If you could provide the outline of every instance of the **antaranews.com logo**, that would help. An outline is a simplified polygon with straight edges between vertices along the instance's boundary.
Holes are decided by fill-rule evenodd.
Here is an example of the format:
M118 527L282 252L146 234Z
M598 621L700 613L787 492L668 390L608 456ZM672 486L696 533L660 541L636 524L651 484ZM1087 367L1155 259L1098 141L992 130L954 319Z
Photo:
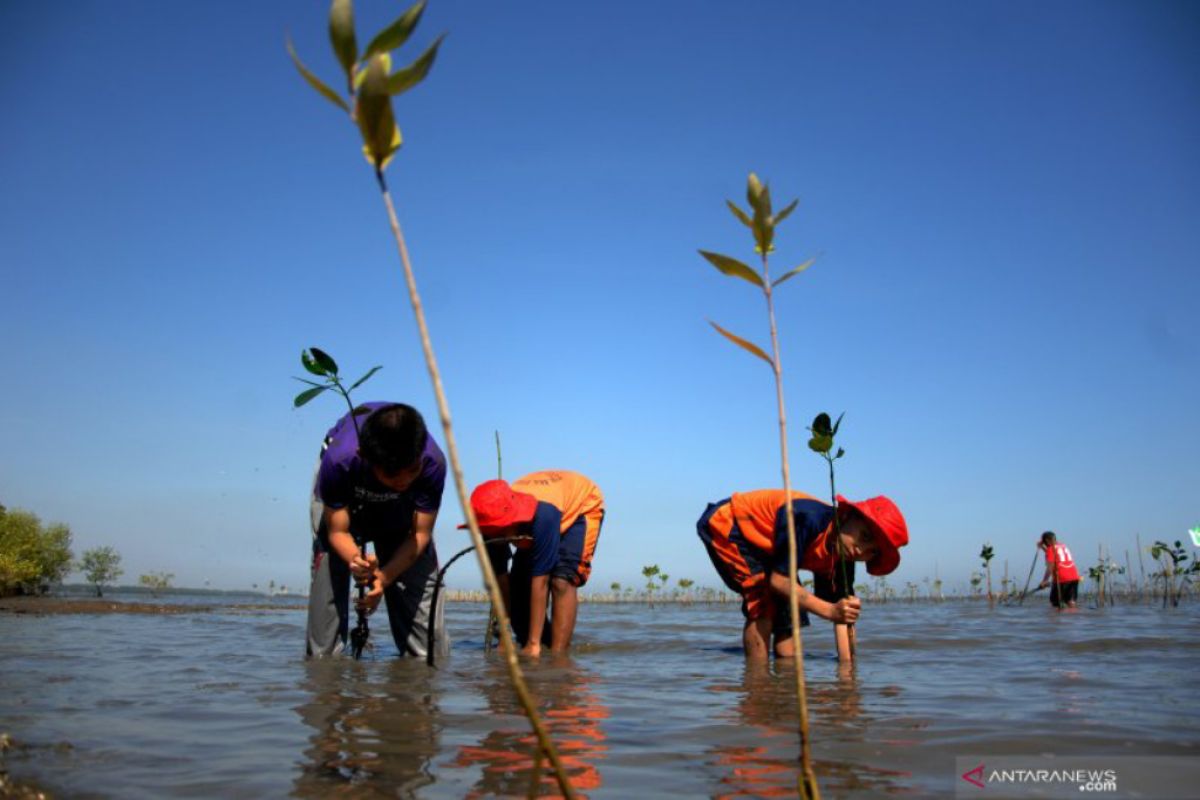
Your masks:
M961 779L981 789L991 786L1003 786L1009 788L1016 786L1052 786L1060 788L1077 787L1078 792L1118 792L1117 772L1113 769L1094 770L1090 769L1036 769L1022 768L988 769L983 762L963 773Z

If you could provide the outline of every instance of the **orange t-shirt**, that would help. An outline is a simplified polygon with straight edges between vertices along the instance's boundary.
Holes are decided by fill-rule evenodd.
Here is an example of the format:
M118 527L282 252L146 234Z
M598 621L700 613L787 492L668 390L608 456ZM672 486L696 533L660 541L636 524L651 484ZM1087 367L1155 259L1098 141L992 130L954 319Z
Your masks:
M545 502L559 509L562 515L560 534L564 532L583 515L594 515L604 510L604 500L598 486L588 478L578 473L562 470L548 470L528 474L511 483L513 490L531 495L541 502Z

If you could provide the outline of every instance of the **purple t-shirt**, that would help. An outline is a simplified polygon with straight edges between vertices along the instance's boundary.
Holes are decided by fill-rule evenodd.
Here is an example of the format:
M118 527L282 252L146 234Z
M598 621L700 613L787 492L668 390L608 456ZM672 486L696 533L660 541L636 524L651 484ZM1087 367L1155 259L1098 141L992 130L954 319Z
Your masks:
M431 435L427 437L421 460L421 473L406 491L398 492L378 482L368 464L358 455L358 439L353 421L347 412L327 433L328 446L323 452L316 483L316 495L323 504L332 509L354 507L356 511L352 525L355 530L368 536L406 532L411 528L413 511L436 513L440 507L446 473L445 457ZM360 404L372 411L391 404L382 402ZM362 426L369 414L358 415L358 426Z

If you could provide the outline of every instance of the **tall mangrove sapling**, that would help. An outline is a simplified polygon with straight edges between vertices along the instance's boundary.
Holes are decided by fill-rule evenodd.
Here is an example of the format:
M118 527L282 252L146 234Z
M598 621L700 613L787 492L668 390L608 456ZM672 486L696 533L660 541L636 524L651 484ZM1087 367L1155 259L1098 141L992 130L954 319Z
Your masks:
M374 173L398 252L409 297L440 416L450 468L480 568L490 599L500 618L501 646L515 691L536 736L539 749L551 762L560 789L568 799L576 796L560 758L538 714L519 665L501 595L469 497L452 426L450 411L410 258L385 175L386 168L402 145L402 137L393 111L392 98L413 89L429 75L444 37L439 37L417 58L405 68L393 70L391 52L408 42L425 9L425 0L420 0L370 40L360 53L355 32L352 0L332 0L329 21L329 34L334 53L345 75L345 96L329 87L301 62L289 39L287 47L292 59L304 80L324 98L346 113L361 135L365 156Z
M815 260L810 259L789 270L773 281L770 276L769 257L774 250L775 229L797 208L798 200L793 201L777 213L773 209L769 187L751 172L747 186L748 213L731 201L725 202L735 217L751 231L761 267L756 270L734 257L701 250L700 255L725 275L741 279L757 287L762 291L765 302L771 342L771 355L749 341L732 333L714 322L710 322L716 331L733 343L767 363L774 373L778 416L781 468L784 492L790 506L791 489L781 353L774 309L774 290L784 282L806 270ZM798 792L802 798L819 798L819 787L811 764L802 639L796 585L798 562L794 516L787 512L788 544L789 607L795 649L795 674L799 721L801 772L798 782Z

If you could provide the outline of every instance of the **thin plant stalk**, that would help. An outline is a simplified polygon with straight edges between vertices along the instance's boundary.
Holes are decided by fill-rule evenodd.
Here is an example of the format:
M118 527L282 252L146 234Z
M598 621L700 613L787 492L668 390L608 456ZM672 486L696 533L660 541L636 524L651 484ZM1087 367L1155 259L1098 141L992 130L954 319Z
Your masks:
M799 719L800 752L802 773L798 785L801 798L820 799L818 783L811 763L806 684L804 670L804 659L796 581L798 559L794 516L791 512L791 487L788 448L787 425L783 386L780 348L773 302L767 253L763 252L761 257L764 280L763 288L768 312L772 350L772 369L775 377L779 424L782 475L784 486L788 535L789 610L793 633L796 685Z
M833 522L834 526L834 533L845 596L849 596L852 589L849 582L844 547L841 539L839 513L835 484L834 459L827 451L821 455L828 461L831 500L834 510ZM854 662L856 655L856 639L854 625L837 623L834 625L836 646L839 662Z
M1137 551L1139 555L1140 584L1142 600L1145 601L1147 584L1142 551L1142 546L1140 542L1140 533L1135 534L1137 545Z
M538 740L539 750L549 759L563 796L576 799L576 793L566 774L564 766L542 722L521 670L498 583L487 554L484 541L469 501L469 494L460 462L449 408L405 240L382 169L376 168L375 172L404 271L405 282L416 321L427 366L434 391L444 435L448 457L463 515L467 522L481 572L493 607L499 620L501 650L504 656L515 691Z
M1041 550L1035 549L1035 553L1031 565L1024 588L1018 601L1018 606L1023 605L1024 599L1028 595L1030 583L1037 565L1038 557Z

